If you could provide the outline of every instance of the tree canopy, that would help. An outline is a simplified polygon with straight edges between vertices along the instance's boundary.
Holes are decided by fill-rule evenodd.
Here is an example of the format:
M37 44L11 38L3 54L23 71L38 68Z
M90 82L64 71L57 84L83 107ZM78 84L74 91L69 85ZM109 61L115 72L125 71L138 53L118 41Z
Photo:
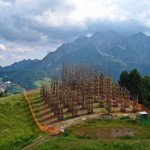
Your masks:
M118 81L120 86L126 87L129 91L131 95L131 99L134 99L138 94L139 102L146 105L150 105L150 76L146 76L142 77L138 71L137 69L134 69L129 72L127 70L123 71L122 72L120 75L119 81Z

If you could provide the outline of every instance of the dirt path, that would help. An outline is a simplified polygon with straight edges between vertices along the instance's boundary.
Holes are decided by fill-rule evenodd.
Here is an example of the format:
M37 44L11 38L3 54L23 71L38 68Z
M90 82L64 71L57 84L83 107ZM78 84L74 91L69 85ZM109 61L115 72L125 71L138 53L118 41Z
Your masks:
M71 126L75 125L79 123L81 123L88 119L94 119L95 117L95 119L100 117L100 114L92 114L90 115L86 115L80 116L76 118L71 119L63 121L64 122L64 126L65 128Z
M32 150L32 149L37 147L39 145L47 141L55 136L54 134L49 134L44 136L43 136L36 139L35 140L35 141L26 147L21 150Z

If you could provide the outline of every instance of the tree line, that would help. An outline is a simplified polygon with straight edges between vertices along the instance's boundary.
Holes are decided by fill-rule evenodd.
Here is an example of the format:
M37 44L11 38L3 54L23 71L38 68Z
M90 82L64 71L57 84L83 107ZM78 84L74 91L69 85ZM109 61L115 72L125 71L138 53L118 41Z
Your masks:
M131 99L133 99L137 96L138 96L139 102L140 103L145 105L150 106L150 76L143 76L139 73L137 69L134 69L128 72L127 70L122 71L122 74L121 72L119 80L118 82L120 86L126 87L129 91L131 95Z

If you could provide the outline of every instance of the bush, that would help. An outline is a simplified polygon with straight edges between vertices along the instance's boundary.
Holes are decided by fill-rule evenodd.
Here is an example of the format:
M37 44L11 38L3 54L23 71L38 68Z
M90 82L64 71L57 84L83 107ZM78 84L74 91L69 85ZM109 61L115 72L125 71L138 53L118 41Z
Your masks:
M135 139L135 137L129 135L125 135L120 137L122 139Z

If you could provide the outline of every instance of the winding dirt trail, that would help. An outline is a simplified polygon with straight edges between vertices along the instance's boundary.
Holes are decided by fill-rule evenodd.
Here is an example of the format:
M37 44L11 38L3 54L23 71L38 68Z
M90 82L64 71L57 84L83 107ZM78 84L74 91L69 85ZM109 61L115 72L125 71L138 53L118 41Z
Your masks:
M33 141L34 142L22 149L23 150L32 150L32 149L37 147L39 145L47 141L55 136L54 134L49 134L38 138Z

